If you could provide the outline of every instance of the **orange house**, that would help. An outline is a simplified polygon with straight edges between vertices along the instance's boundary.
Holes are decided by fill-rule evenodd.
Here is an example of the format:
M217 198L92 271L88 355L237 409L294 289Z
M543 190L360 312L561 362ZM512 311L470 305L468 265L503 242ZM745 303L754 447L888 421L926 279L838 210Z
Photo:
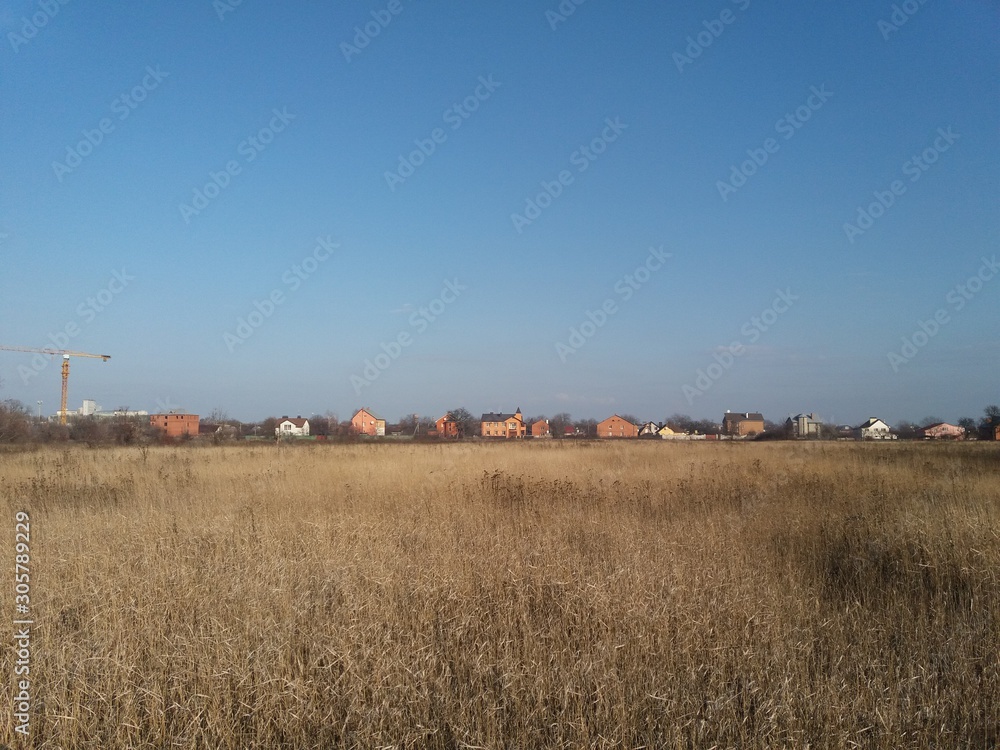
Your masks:
M459 426L450 413L449 413L436 420L436 429L438 437L447 438L457 438L459 435Z
M150 425L163 431L167 437L197 436L199 432L199 425L200 419L198 415L171 412L166 414L150 415Z
M754 435L764 432L764 419L761 413L733 413L728 411L724 414L723 423L723 434L738 437L745 437ZM819 423L811 413L810 415L799 415L794 418L789 418L786 424L796 437L805 437L809 435L818 435Z
M524 422L519 407L514 414L500 413L484 413L481 417L481 436L486 437L501 437L507 439L513 439L524 438L527 432L527 428Z
M385 436L385 420L377 417L367 409L363 408L357 411L351 420L351 426L352 432L356 435L381 436Z
M638 437L639 427L616 414L597 424L597 436L601 438L634 438Z
M530 431L533 438L548 437L551 435L549 423L547 419L540 419L531 425Z

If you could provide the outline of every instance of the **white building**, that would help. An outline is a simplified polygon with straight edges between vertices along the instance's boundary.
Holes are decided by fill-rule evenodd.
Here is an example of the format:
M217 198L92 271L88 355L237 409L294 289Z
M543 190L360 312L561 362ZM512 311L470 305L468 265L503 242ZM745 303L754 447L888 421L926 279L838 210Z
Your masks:
M896 439L896 435L892 434L889 425L882 420L877 418L869 418L866 422L855 429L855 437L860 440L879 440Z
M143 417L148 416L148 412L144 410L137 410L119 409L112 411L104 411L101 406L91 399L84 399L80 408L74 412L70 411L66 412L68 416L91 417L100 418Z
M310 429L308 420L300 417L292 418L286 417L282 417L277 423L275 427L275 435L278 437L305 437L310 435Z

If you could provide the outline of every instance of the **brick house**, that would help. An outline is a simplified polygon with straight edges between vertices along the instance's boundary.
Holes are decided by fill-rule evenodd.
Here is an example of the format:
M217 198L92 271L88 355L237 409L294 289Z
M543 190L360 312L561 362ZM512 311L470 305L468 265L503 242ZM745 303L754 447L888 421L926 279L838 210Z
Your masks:
M530 433L533 438L550 437L551 433L549 423L547 419L540 419L533 423L530 428Z
M486 437L501 437L507 439L515 439L524 438L527 433L527 428L523 420L522 414L519 407L514 414L502 413L483 413L481 417L481 436Z
M275 428L275 435L278 437L305 437L310 435L310 428L308 420L300 417L292 418L286 416L277 421Z
M352 433L356 435L385 436L385 420L378 417L364 407L357 411L351 420L351 427Z
M199 435L199 427L200 417L196 415L173 411L165 414L150 415L150 425L161 430L168 437L193 437Z
M929 439L963 440L965 436L965 432L964 428L946 423L941 422L928 425L920 430L918 434L920 438Z
M634 438L638 437L639 431L639 426L634 424L616 414L598 423L597 428L597 436L600 438Z
M437 436L443 438L459 438L459 423L453 419L451 414L449 413L436 420L435 427Z
M741 412L734 413L727 411L724 415L722 426L723 434L734 437L746 437L755 435L764 432L764 419L761 413Z

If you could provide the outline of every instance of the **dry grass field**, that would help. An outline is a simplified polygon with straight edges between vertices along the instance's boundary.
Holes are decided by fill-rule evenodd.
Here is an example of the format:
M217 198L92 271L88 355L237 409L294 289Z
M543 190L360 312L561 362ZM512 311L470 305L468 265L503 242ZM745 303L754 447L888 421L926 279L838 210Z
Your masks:
M51 450L0 454L0 505L9 525L0 547L14 580L14 513L31 515L32 715L30 742L19 740L8 717L0 741L15 748L985 748L1000 745L1000 444L665 444L630 443L254 446ZM14 676L13 625L1 659L4 674ZM2 612L9 624L17 617L9 595Z

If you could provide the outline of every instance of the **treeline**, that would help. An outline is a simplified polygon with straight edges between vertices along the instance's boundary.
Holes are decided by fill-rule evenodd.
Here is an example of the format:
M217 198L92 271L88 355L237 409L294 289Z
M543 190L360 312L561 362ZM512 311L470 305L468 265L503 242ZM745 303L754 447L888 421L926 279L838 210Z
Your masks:
M185 442L196 437L168 438L144 416L73 416L66 426L49 419L39 419L20 401L9 399L0 401L0 444L79 442L89 444L115 444L120 445ZM279 418L270 417L258 422L242 422L230 418L218 408L201 421L200 438L217 443L246 438L273 439ZM599 421L590 418L574 419L569 413L561 412L551 417L536 415L524 420L528 426L540 420L548 420L550 434L557 438L595 438ZM356 438L350 421L341 421L335 413L308 416L311 436L333 440L351 440ZM962 417L955 424L963 428L967 439L992 440L1000 423L1000 406L989 405L978 420L970 417ZM435 418L407 415L387 425L386 434L420 439L435 437ZM722 433L722 425L710 420L675 413L662 422L678 433L717 435ZM480 436L480 419L463 407L446 412L459 424L459 438ZM904 420L892 429L899 439L918 439L922 428L944 420L929 415L918 423ZM765 421L765 431L757 439L779 439L791 437L788 424ZM834 439L847 436L843 429L823 424L819 438ZM639 426L646 421L629 414L621 414L623 418Z
M99 418L93 417L74 418L65 426L55 421L36 418L25 405L15 400L0 401L0 444L78 442L90 444L114 444L127 445L139 443L156 442L160 437L160 431L150 425L149 417L121 416Z

